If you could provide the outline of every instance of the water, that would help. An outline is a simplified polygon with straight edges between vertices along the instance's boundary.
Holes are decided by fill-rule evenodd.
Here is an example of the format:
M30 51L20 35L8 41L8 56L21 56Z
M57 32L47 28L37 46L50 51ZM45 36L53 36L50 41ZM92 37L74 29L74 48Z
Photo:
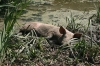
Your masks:
M83 11L86 10L92 10L96 9L94 5L95 3L95 5L100 6L100 2L67 2L69 1L65 2L58 2L57 0L53 3L56 4L55 7L56 8L65 8L70 9Z
M80 16L78 20L75 21L77 22L81 23L80 22L86 25L88 22L88 18L94 14L96 14L96 11L92 11L92 10L96 10L95 5L94 7L94 3L96 6L100 6L100 2L86 2L90 0L86 0L85 2L82 2L82 0L33 0L28 6L25 11L22 15L17 21L20 23L29 22L31 21L32 22L36 21L48 23L53 23L63 25L67 26L66 25L66 17L70 17L70 12L68 11L71 11L73 14L73 16ZM1 26L2 28L1 24L2 25L1 23L4 23L2 22L0 22L0 28ZM68 10L69 8L70 10ZM35 1L37 2L34 2ZM87 12L84 12L85 11Z
M80 11L84 11L84 10L95 10L96 8L95 8L95 5L100 6L100 2L99 2L96 0L96 1L94 0L94 2L92 2L92 0L86 0L86 1L85 0L48 0L48 1L45 0L45 1L44 0L36 0L36 2L33 3L39 5L38 7L42 7L42 8L48 8L48 9L50 8L50 9L52 9L52 10L57 10L62 8L66 8L66 9L72 9L72 10L80 10ZM39 5L39 4L42 4L42 5ZM96 4L94 5L94 4Z

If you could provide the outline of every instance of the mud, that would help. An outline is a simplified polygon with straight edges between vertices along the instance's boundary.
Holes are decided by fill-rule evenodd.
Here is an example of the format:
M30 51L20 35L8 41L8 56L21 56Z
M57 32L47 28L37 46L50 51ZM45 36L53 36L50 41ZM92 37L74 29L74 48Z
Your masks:
M77 1L75 2L71 1L71 2L68 1L64 2L65 0L60 1L54 0L56 1L51 0L44 2L46 1L41 2L38 0L35 2L30 4L27 8L23 14L19 19L18 22L33 22L35 21L47 23L52 23L57 25L58 24L65 26L67 26L68 21L66 21L66 17L70 19L71 19L71 14L72 12L72 16L77 20L74 22L79 23L81 23L85 25L87 25L89 17L93 15L94 14L96 14L96 8L94 7L94 3L97 3L96 4L97 6L100 2L93 2L93 3L91 2L79 1L78 3Z
M81 23L85 25L87 25L89 17L93 15L94 14L96 14L96 9L94 5L94 4L98 6L100 3L100 2L99 2L96 0L91 0L93 1L87 0L80 0L76 1L72 0L47 0L49 1L43 0L32 0L25 10L24 11L22 15L18 20L18 22L22 24L23 23L27 22L31 22L35 21L47 23L59 24L65 26L67 25L66 22L69 23L66 21L66 17L70 19L71 14L72 12L72 16L75 18L77 18L76 21L77 23Z

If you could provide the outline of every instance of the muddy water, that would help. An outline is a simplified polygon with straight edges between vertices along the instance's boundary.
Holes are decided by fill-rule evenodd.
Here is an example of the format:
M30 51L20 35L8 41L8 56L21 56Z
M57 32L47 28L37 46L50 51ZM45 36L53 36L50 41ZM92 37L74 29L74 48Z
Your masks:
M37 7L37 10L40 6L41 9L46 8L47 9L58 10L63 8L75 10L84 11L85 11L89 10L87 11L91 10L95 10L96 9L95 5L98 6L100 6L100 2L90 2L84 1L86 2L82 1L78 1L66 0L55 0L53 1L51 2L53 3L49 3L49 1L45 3L44 2L41 6L41 4L39 5L36 1L35 5L36 4L39 6L34 6L33 5L33 9L35 8L36 9ZM31 8L32 9L31 7L28 8ZM32 6L32 5L31 4L31 6Z
M70 20L70 16L72 12L73 18L75 15L75 18L79 17L80 18L75 21L79 23L80 23L80 22L86 25L88 22L88 18L94 14L96 14L95 8L94 4L99 6L100 4L100 2L86 2L76 1L78 2L70 0L69 1L67 0L53 0L55 1L51 0L53 1L47 1L49 2L45 1L47 2L41 4L41 1L39 4L39 1L35 3L28 6L27 8L27 12L25 14L24 13L20 19L20 21L25 22L36 21L48 23L58 24L66 26L66 18L67 16Z
M73 17L77 18L77 17L79 18L75 21L78 23L81 23L85 25L87 25L88 21L88 18L94 14L96 14L96 10L94 9L96 9L94 5L94 4L99 6L100 4L100 2L87 2L88 0L87 1L77 0L76 1L72 0L51 0L45 1L47 0L43 1L45 0L32 0L32 3L29 5L28 5L27 9L23 12L22 16L18 19L18 22L21 24L27 22L37 21L42 22L49 23L58 24L66 26L67 25L66 22L66 18L67 16L70 20L70 16L72 12Z
M55 7L60 8L66 8L76 10L83 10L81 11L88 10L94 10L95 8L94 4L100 6L100 2L95 2L97 1L93 2L92 1L92 0L90 1L92 2L87 2L88 0L87 1L77 0L73 1L75 0L56 0L52 3L56 5Z
M70 9L83 11L86 10L94 10L95 8L94 4L99 5L100 5L100 2L93 2L95 3L89 2L64 2L62 3L56 2L53 4L56 4L55 8L60 8L58 7L63 8L65 8Z

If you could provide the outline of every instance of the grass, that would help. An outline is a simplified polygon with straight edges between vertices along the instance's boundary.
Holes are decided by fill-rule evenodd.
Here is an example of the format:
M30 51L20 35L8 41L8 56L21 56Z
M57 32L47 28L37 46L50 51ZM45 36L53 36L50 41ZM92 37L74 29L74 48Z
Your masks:
M73 40L69 42L70 54L71 57L75 58L75 60L79 62L79 61L83 62L87 61L93 63L95 63L95 61L94 61L97 56L98 56L100 48L99 47L98 43L94 41L93 36L94 33L93 32L91 19L89 20L87 29L85 28L84 27L84 26L76 24L75 20L76 21L77 20L73 17L72 12L70 17L71 19L66 21L70 22L69 23L68 28L72 30L74 32L80 30L80 28L84 28L84 32L83 37L79 40L78 41L74 40ZM89 32L90 32L90 35L86 34ZM73 41L74 43L75 44L72 43Z
M73 12L70 12L71 14L69 18L67 16L66 18L66 22L68 22L68 24L67 29L68 29L75 33L76 32L77 32L82 29L79 28L84 28L85 30L85 28L82 24L78 23L76 23L76 20L80 18L79 17L75 18L74 17L72 13Z
M100 24L100 6L99 6L95 4L94 5L96 9L96 13L97 11L96 16L96 22Z
M17 56L19 54L13 51L14 47L18 47L16 46L18 45L14 46L16 45L10 43L10 42L12 38L10 37L12 37L14 32L13 31L14 26L18 17L21 15L22 11L26 6L28 4L28 0L26 3L26 1L24 2L23 0L23 3L19 3L19 5L16 1L14 2L12 3L14 4L10 3L10 5L1 5L1 7L7 6L7 9L5 13L4 20L4 27L2 31L0 33L0 63L4 62L5 61L12 61L7 63L12 63L15 59ZM20 10L19 12L17 11Z
M69 23L67 27L74 32L80 32L81 29L79 28L84 28L84 32L82 36L80 40L73 38L75 39L72 39L66 44L60 46L52 44L51 46L49 43L44 39L46 38L41 37L37 37L35 32L35 35L33 30L29 33L28 34L23 36L15 35L13 31L14 30L14 26L17 21L16 21L17 19L21 14L23 10L26 6L28 4L27 2L19 3L19 4L15 2L15 3L12 4L14 5L13 7L9 7L7 11L6 12L4 22L4 27L2 31L0 33L0 65L2 66L6 65L10 66L16 66L20 65L25 66L33 66L38 65L38 66L42 65L46 65L46 66L50 65L55 66L63 65L67 66L66 65L70 66L71 65L75 65L79 64L84 63L84 65L90 66L96 62L97 61L99 62L100 51L99 44L96 42L94 40L92 36L93 32L92 32L93 30L91 26L92 26L91 22L90 20L87 29L84 26L80 24L76 23L76 21L78 18L75 19L71 12L70 20L69 18L67 18ZM90 35L88 35L88 31L89 33L90 31ZM90 30L88 30L89 27ZM87 31L86 34L85 31L86 31ZM25 6L20 6L23 5ZM22 8L18 8L19 7L20 7ZM20 11L18 10L20 9Z

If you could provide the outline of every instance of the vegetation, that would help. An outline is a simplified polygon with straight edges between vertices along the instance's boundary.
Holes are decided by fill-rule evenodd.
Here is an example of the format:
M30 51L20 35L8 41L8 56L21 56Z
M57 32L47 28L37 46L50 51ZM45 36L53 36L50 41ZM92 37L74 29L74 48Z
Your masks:
M11 40L14 41L10 38L13 37L13 32L14 34L13 29L15 22L16 24L16 20L21 14L22 10L26 7L29 2L30 1L23 1L19 0L15 1L11 0L9 1L7 0L3 1L5 0L1 0L1 3L7 3L5 4L0 5L1 9L4 9L6 7L5 11L4 22L4 27L2 31L0 32L0 64L3 65L1 63L7 61L11 61L7 63L12 63L15 59L18 54L19 53L14 52L13 49L18 45L14 46L16 45L10 43ZM19 1L21 2L18 2Z
M23 0L9 0L11 1L5 0L6 4L3 4L0 6L1 8L6 6L7 7L5 11L4 22L4 27L2 31L0 31L0 65L2 66L6 65L10 66L19 66L17 65L24 66L31 66L36 65L40 66L45 65L51 65L55 66L62 65L75 65L79 64L84 63L84 65L90 66L94 63L99 63L100 50L99 46L100 43L98 42L92 37L94 33L93 32L91 21L90 20L87 28L82 25L75 22L76 20L72 14L71 12L70 20L68 17L67 19L67 23L68 21L69 23L67 27L68 28L74 32L83 32L83 35L81 39L80 40L76 39L75 38L70 40L69 42L65 44L60 46L59 45L51 44L51 45L44 39L46 38L41 37L37 37L37 36L34 30L33 30L29 33L28 34L23 36L15 35L13 29L14 31L14 26L17 21L16 21L19 16L20 18L21 13L22 13L24 8L28 5L29 1ZM100 14L100 9L98 10L97 11L97 18ZM4 0L1 0L1 2L4 2ZM85 29L83 30L79 29L81 28ZM62 64L59 63L62 62Z
M88 27L87 28L82 25L79 24L75 22L75 18L72 16L72 12L71 14L71 15L70 19L71 17L70 21L69 18L67 21L69 22L68 27L68 28L74 32L83 32L84 33L82 38L79 40L77 42L75 38L74 41L73 41L74 40L70 41L70 48L69 46L70 50L70 56L74 58L75 58L75 59L78 63L79 61L83 62L87 61L93 63L95 63L95 59L96 61L99 53L100 48L99 47L100 41L98 44L96 39L95 41L93 35L94 34L93 32L92 25L91 19L90 22L89 20ZM83 29L81 31L81 28L85 28ZM74 42L74 45L73 43Z
M97 11L96 22L100 24L100 7L95 5Z

